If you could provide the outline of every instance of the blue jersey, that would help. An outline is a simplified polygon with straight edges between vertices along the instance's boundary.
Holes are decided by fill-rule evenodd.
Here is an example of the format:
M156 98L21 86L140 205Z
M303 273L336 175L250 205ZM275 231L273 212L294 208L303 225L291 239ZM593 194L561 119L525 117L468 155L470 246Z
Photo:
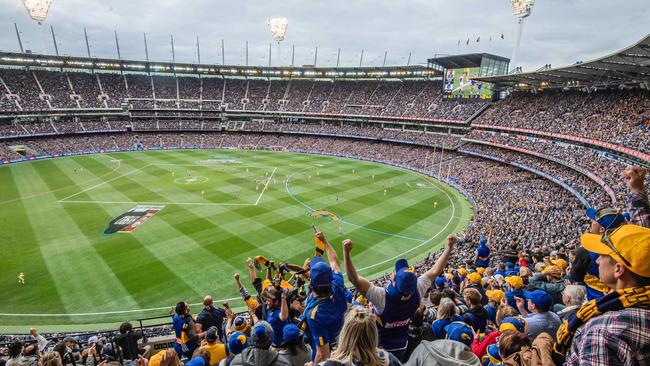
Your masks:
M195 349L199 346L197 342L189 340L187 332L191 330L190 328L194 327L194 322L191 315L182 315L175 314L172 319L172 323L175 333L176 338L174 341L174 348L180 357L185 356L191 356ZM181 344L185 344L187 348L186 352L183 351Z
M407 348L409 326L411 318L418 308L420 304L420 296L417 290L410 297L405 298L393 288L391 284L391 289L386 289L385 306L383 311L379 316L380 321L378 325L379 341L379 347L389 351L395 351Z
M280 314L281 312L279 307L274 309L267 309L267 314L266 321L270 324L273 329L274 333L273 342L273 346L278 347L283 343L283 329L286 324L288 324L287 320L284 321L280 320Z
M333 277L331 287L332 295L326 298L318 298L312 293L308 296L305 309L301 317L307 323L307 330L312 348L312 358L315 357L316 351L319 346L335 343L343 325L344 317L347 307L347 292L349 292L344 285L343 275L339 272L333 272Z

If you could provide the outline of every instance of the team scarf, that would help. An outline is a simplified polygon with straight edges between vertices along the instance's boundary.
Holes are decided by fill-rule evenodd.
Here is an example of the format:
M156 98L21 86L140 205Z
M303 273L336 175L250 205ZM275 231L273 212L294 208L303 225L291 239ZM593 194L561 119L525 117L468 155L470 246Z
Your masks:
M584 304L576 313L562 323L557 332L557 340L554 346L554 358L563 358L572 342L575 331L589 320L606 312L616 311L628 308L641 308L650 309L650 286L640 287L628 288L611 292L602 297L590 301Z

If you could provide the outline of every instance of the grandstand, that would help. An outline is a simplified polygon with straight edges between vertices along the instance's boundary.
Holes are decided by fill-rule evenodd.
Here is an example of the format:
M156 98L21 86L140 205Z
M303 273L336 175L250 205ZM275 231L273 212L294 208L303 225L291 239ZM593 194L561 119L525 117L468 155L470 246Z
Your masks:
M204 275L196 282L225 282L231 271L246 271L242 259L261 250L279 260L298 260L308 250L285 245L286 254L251 241L277 240L273 232L301 235L310 230L286 204L308 207L311 213L325 211L297 199L289 187L294 174L303 180L295 193L330 199L311 204L327 205L354 190L357 194L339 214L368 210L363 216L368 241L388 230L395 241L377 240L377 246L364 245L366 263L356 258L376 284L388 285L394 259L407 252L420 275L448 254L451 268L474 267L474 254L480 238L488 238L493 253L508 254L525 262L541 255L569 261L576 255L577 240L591 221L583 213L589 207L627 209L630 199L630 184L620 174L629 166L650 169L650 73L648 59L650 36L614 54L572 66L505 75L508 59L486 53L429 59L429 66L336 68L220 66L0 52L0 176L7 178L0 205L6 223L13 214L47 219L49 211L35 213L41 202L25 202L44 193L51 194L67 215L89 202L73 223L84 237L99 234L81 224L104 226L109 222L92 223L91 209L109 219L123 213L111 203L155 205L163 198L183 195L152 179L164 176L192 185L196 172L167 170L163 165L192 166L195 162L238 160L255 179L255 184L242 189L251 179L240 169L225 178L199 173L232 189L214 202L195 191L187 203L198 210L180 208L175 222L148 223L152 230L168 225L194 245L201 230L188 224L238 221L241 228L227 227L233 247L206 252L206 271L209 260L237 258L242 263L224 261L220 279ZM135 310L84 312L77 319L56 289L61 312L26 313L12 306L13 299L0 301L0 320L9 332L35 323L55 330L104 329L122 320L142 318L139 324L152 344L169 345L175 340L166 309L181 299L161 299L152 313L142 310L175 276L129 299ZM126 291L149 285L144 279L132 279L141 268L123 268L106 248L98 248L99 256ZM435 221L426 211L444 195L463 208L438 214L458 219L434 235L417 226ZM269 222L267 231L260 229L247 205L257 207L277 171L270 166L280 167L279 191L259 215ZM141 250L143 263L161 262L156 269L169 274L183 268L173 254ZM384 198L393 179L414 187L418 184L441 191L413 197L405 190L401 197ZM118 333L108 330L99 332L58 332L44 335L54 343L73 333L85 344L92 335L110 338ZM92 183L71 194L54 179L77 185L75 175L85 168ZM32 181L11 173L27 169L44 184L33 191L19 189ZM463 231L452 255L446 252L445 235ZM350 177L365 169L378 172L360 183L352 184ZM48 171L38 169L51 160L71 162ZM109 168L118 163L132 168L113 177ZM459 289L459 273L451 274L446 286ZM28 294L15 297L36 309L40 307ZM31 338L25 334L4 335L1 341ZM185 252L170 242L155 249ZM350 184L347 191L335 193L331 186ZM69 271L47 268L62 280ZM233 200L239 197L252 200L239 207ZM483 287L493 286L494 277L485 276ZM255 238L241 238L249 230L258 230ZM634 210L629 221L642 226ZM194 276L172 273L184 282ZM106 298L107 309L121 304ZM182 295L199 296L198 287ZM20 240L40 241L38 237L20 236ZM93 301L72 299L90 307ZM238 310L246 310L244 301L238 300ZM336 232L336 225L328 222L326 228ZM247 319L252 323L256 315L252 310ZM143 235L137 245L148 246ZM169 201L169 206L183 206L177 201ZM85 270L91 265L73 263ZM107 155L111 162L96 160ZM143 190L127 194L135 186Z

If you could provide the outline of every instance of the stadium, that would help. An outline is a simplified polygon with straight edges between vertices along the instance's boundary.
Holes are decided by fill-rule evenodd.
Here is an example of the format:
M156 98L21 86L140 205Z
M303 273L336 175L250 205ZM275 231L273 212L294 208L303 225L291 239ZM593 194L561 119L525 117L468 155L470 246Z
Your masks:
M84 28L87 56L60 54L54 28L50 27L55 53L25 50L18 26L13 23L19 49L0 52L0 246L5 257L0 262L0 361L2 365L151 364L182 362L202 366L233 363L299 365L312 363L380 365L419 364L515 365L644 364L650 361L650 255L650 204L648 200L650 157L650 33L618 50L604 49L595 57L564 66L525 71L515 63L524 20L530 16L534 0L510 2L520 25L513 58L486 51L434 55L417 64L385 65L363 65L364 51L357 65L318 66L316 46L313 65L273 64L274 44L268 44L268 64L249 65L247 40L245 64L202 62L198 37L195 62L176 62L172 35L170 62L122 57L116 30L117 57L94 57ZM22 1L42 34L51 1ZM287 18L267 20L280 59L285 34ZM595 349L604 338L609 351Z

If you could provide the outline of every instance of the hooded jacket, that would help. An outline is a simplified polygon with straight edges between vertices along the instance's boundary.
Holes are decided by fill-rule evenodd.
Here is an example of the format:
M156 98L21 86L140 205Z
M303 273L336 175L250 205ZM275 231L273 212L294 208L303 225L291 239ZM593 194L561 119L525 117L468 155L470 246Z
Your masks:
M486 332L485 331L489 317L489 314L486 309L482 306L477 306L472 308L467 312L463 314L463 317L466 322L471 325L474 330L480 333Z
M415 348L409 359L403 366L444 366L449 365L472 366L480 366L481 363L478 357L472 353L471 349L463 343L451 340L438 340L434 341L422 341L419 346Z
M234 357L230 363L230 366L292 366L282 355L280 355L277 351L266 349L249 347Z

